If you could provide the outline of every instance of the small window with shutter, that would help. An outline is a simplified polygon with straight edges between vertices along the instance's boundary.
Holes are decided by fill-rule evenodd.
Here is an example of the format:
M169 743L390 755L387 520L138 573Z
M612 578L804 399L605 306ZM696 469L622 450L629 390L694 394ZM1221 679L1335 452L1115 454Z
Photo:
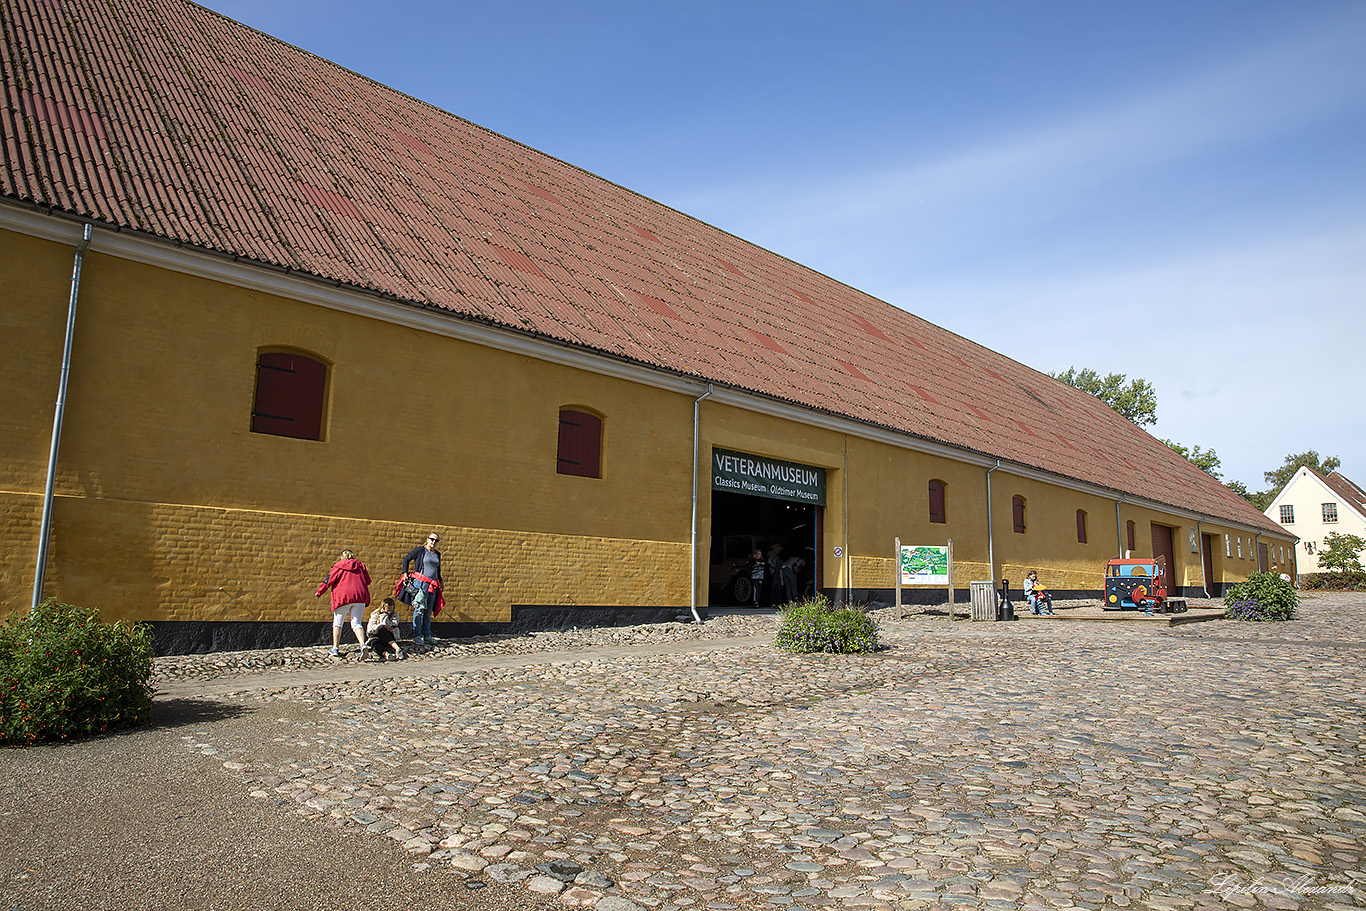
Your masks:
M1088 543L1087 528L1087 514L1085 510L1078 509L1076 512L1076 525L1077 539L1078 543L1084 544Z
M323 362L299 353L266 351L258 354L255 395L251 416L251 432L311 440L322 440L322 434L328 367Z
M1012 500L1013 532L1022 534L1026 532L1026 500L1021 496L1015 495Z
M945 482L935 479L928 482L929 515L930 522L936 524L946 524Z
M602 419L597 415L575 408L563 407L559 413L559 437L557 461L557 472L561 474L601 479Z

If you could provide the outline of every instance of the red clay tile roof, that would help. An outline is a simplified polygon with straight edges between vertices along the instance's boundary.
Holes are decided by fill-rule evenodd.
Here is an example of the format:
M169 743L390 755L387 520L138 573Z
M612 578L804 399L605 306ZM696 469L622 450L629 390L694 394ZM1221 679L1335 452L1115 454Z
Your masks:
M1319 475L1326 485L1346 503L1362 516L1366 518L1366 492L1344 476L1333 470L1326 477Z
M0 0L5 29L1 194L11 199L249 260L287 268L689 376L791 402L1281 534L1279 526L1144 431L1093 398L877 299L639 195L183 0Z

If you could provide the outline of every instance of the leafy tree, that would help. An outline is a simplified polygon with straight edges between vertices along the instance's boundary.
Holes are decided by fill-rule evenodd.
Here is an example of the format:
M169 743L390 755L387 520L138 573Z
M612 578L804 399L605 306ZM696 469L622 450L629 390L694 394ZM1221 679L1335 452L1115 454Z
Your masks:
M1269 485L1266 490L1258 492L1249 491L1245 485L1236 481L1229 482L1226 486L1240 495L1259 510L1264 512L1279 493L1301 467L1308 467L1325 476L1340 467L1341 461L1338 457L1332 456L1321 460L1318 453L1312 449L1304 453L1287 455L1282 466L1272 471L1264 472L1264 479Z
M1258 492L1249 491L1244 483L1237 481L1230 481L1225 485L1230 489L1246 500L1260 511L1264 512L1274 498L1272 494L1266 491Z
M1287 455L1283 465L1275 470L1264 473L1264 480L1269 484L1268 491L1273 499L1292 478L1301 467L1307 467L1325 476L1340 467L1341 461L1337 456L1331 456L1321 461L1318 453L1312 449L1304 453Z
M1141 426L1156 424L1156 415L1157 399L1152 385L1139 377L1126 384L1127 375L1112 373L1102 377L1095 371L1088 368L1069 367L1065 372L1048 375L1058 380L1096 397L1126 418Z
M1324 536L1318 555L1318 561L1320 569L1327 572L1362 572L1363 568L1360 558L1361 551L1366 548L1366 539L1356 535L1331 532Z
M1171 440L1164 440L1164 444L1218 480L1223 476L1217 469L1222 462L1213 449L1204 450L1198 445L1188 448Z

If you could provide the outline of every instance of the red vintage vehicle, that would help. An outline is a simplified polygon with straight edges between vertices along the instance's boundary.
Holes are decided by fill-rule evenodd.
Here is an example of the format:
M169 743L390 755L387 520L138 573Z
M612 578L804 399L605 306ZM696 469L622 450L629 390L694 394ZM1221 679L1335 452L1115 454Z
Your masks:
M1167 599L1167 580L1165 557L1160 556L1155 558L1109 559L1106 566L1104 610L1142 609L1149 613L1160 608Z

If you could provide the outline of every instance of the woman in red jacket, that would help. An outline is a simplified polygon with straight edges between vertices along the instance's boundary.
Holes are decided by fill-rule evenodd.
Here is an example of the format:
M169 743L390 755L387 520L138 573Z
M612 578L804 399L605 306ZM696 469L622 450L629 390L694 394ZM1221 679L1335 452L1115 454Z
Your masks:
M361 658L365 658L365 632L362 622L363 613L370 599L369 585L371 580L366 566L349 549L342 551L340 560L332 566L327 578L318 588L315 596L321 596L328 588L332 588L331 603L333 614L333 644L330 650L331 657L340 657L339 646L342 626L349 619L351 628L362 647Z

